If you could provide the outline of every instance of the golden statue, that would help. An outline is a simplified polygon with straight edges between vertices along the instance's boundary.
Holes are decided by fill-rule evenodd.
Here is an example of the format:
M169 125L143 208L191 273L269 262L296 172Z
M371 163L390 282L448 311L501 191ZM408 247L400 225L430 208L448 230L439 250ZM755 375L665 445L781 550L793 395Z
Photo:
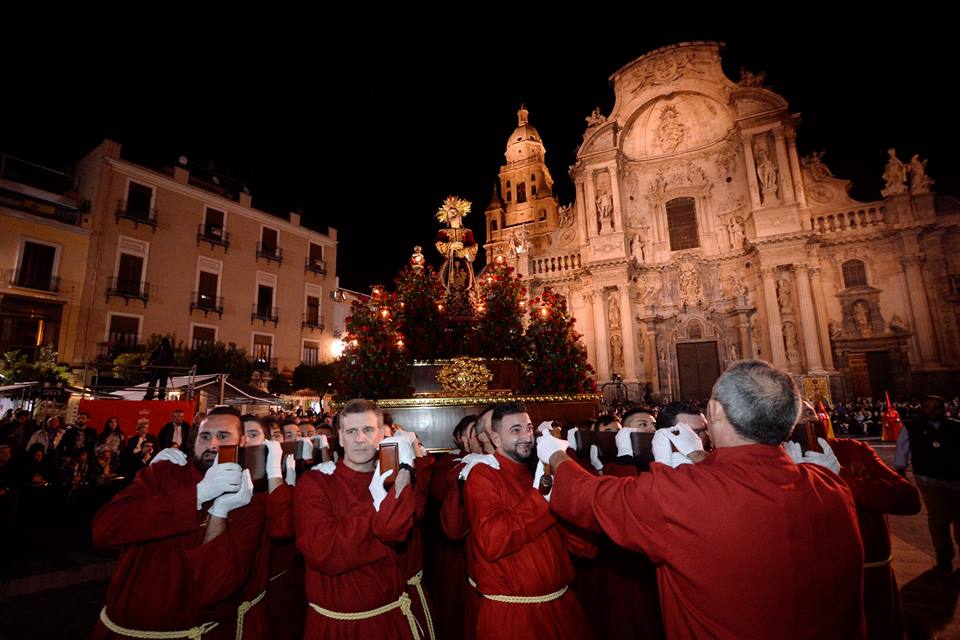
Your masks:
M472 264L476 257L479 248L471 230L462 226L462 220L470 211L471 203L459 197L449 196L438 210L437 215L438 221L447 225L437 233L436 247L445 259L438 274L445 287L448 304L452 306L460 306L465 312L468 308L466 304L474 302L476 295L476 284Z

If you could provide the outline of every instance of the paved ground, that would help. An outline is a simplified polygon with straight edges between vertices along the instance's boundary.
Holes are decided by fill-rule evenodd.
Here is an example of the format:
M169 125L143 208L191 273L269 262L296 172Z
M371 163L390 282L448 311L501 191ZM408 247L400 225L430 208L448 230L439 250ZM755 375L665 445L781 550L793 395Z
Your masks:
M87 638L104 600L106 587L115 563L110 556L90 553L82 534L73 533L72 544L64 545L51 540L51 531L41 531L21 542L26 548L11 559L16 568L0 581L0 640L58 640ZM960 572L946 578L935 575L931 570L934 563L933 550L926 524L925 512L915 516L890 518L895 569L899 582L912 640L960 640L960 616L956 608L960 584ZM893 461L893 446L871 443L885 461Z

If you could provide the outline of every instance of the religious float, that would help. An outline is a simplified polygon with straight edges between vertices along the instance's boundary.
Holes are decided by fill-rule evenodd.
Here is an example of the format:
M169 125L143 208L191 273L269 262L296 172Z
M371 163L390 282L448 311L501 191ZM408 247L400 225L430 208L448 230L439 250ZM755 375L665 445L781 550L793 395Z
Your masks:
M425 446L433 450L453 448L452 429L463 416L479 413L486 404L523 400L534 423L549 419L569 423L596 417L601 402L591 375L593 371L564 298L548 289L532 301L527 299L523 282L500 254L477 275L473 266L479 247L470 229L463 226L463 219L470 211L470 202L451 195L438 210L437 219L443 225L434 243L443 261L438 271L427 265L421 247L416 247L410 260L397 277L393 291L376 284L367 300L354 302L346 326L343 354L337 363L337 390L341 401L353 397L374 398L394 422L417 432Z

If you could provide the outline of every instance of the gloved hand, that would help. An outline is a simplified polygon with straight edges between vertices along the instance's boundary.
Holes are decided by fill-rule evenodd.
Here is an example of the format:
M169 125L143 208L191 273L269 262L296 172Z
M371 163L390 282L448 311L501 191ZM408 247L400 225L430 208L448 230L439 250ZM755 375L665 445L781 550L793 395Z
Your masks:
M298 438L299 443L302 448L302 458L305 460L312 460L313 454L314 449L313 444L309 438L304 437L302 438Z
M391 468L381 475L380 470L379 462L377 462L369 488L373 501L374 508L378 512L383 501L387 496L388 491L384 488L384 481L395 472Z
M533 483L533 487L539 491L541 480L545 474L544 468L544 464L537 464ZM541 494L543 498L549 502L552 494L552 488L547 494Z
M591 444L589 455L591 464L598 472L602 472L604 466L599 456L599 447L595 444Z
M537 441L537 454L540 461L545 464L549 464L550 458L556 451L565 452L568 447L567 441L552 436L548 433L541 436Z
M411 438L406 435L401 435L406 432L401 432L397 435L388 437L381 440L381 445L384 443L396 443L397 447L399 464L401 465L405 464L411 467L414 467L416 455L414 447L415 437Z
M267 439L264 443L267 449L266 470L266 479L283 478L282 463L283 452L281 444Z
M167 461L179 466L185 466L188 461L186 454L181 450L171 447L163 450L153 458L153 460L149 463L152 464L162 461Z
M248 469L242 472L240 487L238 491L231 493L225 493L216 498L213 503L208 512L212 516L226 518L231 511L246 506L251 501L253 493L253 483Z
M672 468L676 468L681 465L686 464L694 464L691 460L682 454L678 452L672 452L671 457L670 463L669 463Z
M801 463L812 464L816 464L826 468L839 475L841 470L841 466L837 458L825 439L819 437L817 440L823 452L821 453L809 450L802 456Z
M197 485L197 499L198 511L202 506L202 504L216 498L225 493L233 493L239 491L242 481L243 472L240 466L235 463L218 464L215 459L214 463L206 472L203 479Z
M667 429L657 429L652 440L652 451L655 461L668 465L673 467L672 460L672 454L673 452L671 442L666 433Z
M331 475L335 472L336 466L336 462L332 461L328 461L316 465L310 468L314 471L318 471L327 475ZM292 458L289 458L288 465L293 462ZM289 478L289 468L288 466L288 480Z
M632 429L626 428L620 428L616 434L615 441L618 456L632 456L633 452L632 443L629 435L636 430Z
M326 434L317 434L312 440L313 451L318 452L325 448L329 449L329 443Z
M475 454L471 453L462 458L463 466L458 476L460 480L466 480L471 470L478 464L484 464L498 470L500 469L499 462L495 456L491 454Z
M553 420L546 420L541 422L538 426L536 430L542 435L551 435Z
M573 427L567 431L566 436L568 447L575 451L579 451L579 446L577 438L577 427Z
M296 461L292 455L287 455L283 462L285 483L291 486L295 486L296 482Z
M801 445L795 441L787 440L782 443L784 450L793 461L798 464L802 463L803 459L803 454Z
M662 429L678 451L685 456L689 457L692 452L697 451L704 451L702 440L697 435L690 426L684 423L678 423L672 428Z

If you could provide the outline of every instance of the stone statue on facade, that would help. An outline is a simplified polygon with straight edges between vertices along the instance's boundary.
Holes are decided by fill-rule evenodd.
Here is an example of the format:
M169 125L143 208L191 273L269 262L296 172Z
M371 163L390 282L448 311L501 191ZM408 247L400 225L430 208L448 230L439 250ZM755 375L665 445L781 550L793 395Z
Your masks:
M619 333L615 333L610 336L611 373L624 373L624 353L622 337Z
M784 344L788 360L795 361L799 358L799 349L797 333L793 323L788 322L783 324L783 330Z
M684 305L697 305L703 303L703 291L699 274L694 264L686 262L680 266L678 279L680 303Z
M585 118L587 123L588 129L590 129L605 123L607 119L601 112L599 105L592 111L590 115Z
M631 254L634 260L639 264L643 264L645 261L645 248L646 242L642 232L638 231L634 236L631 242Z
M769 157L767 150L763 147L758 147L756 151L756 169L763 198L763 204L767 205L772 201L776 201L776 193L778 184L777 179L777 169L775 164Z
M897 314L893 314L889 324L890 331L895 334L904 334L909 333L909 328L905 321Z
M781 312L784 313L792 310L792 286L788 278L782 278L777 281L777 297Z
M740 71L740 78L738 82L738 85L743 88L763 88L765 81L765 71L754 73L741 66Z
M616 294L611 294L608 299L608 325L611 332L617 331L621 329L621 315L619 303Z
M567 227L572 225L574 221L573 204L569 204L567 205L563 205L558 208L559 225L562 227Z
M597 219L598 233L602 233L604 224L609 225L611 231L614 231L613 210L613 200L611 195L608 191L604 190L596 197L595 203L597 215Z
M869 309L867 305L864 301L860 300L853 305L852 313L857 333L861 337L867 338L872 337L873 333L870 323L869 316Z
M736 250L740 249L743 247L745 240L745 225L742 219L737 217L731 217L727 225L728 230L730 237L731 249Z
M883 175L885 186L881 191L882 197L887 197L893 195L901 194L906 192L906 180L907 178L905 165L897 158L895 149L891 148L887 150L888 158Z
M928 161L920 159L918 154L914 154L911 159L909 164L910 180L910 191L914 194L924 194L930 192L930 188L934 182L926 173L925 169Z
M809 170L812 178L816 181L821 181L827 178L833 177L831 170L823 163L822 159L826 152L822 151L820 152L813 152L807 156L801 158L801 165Z

